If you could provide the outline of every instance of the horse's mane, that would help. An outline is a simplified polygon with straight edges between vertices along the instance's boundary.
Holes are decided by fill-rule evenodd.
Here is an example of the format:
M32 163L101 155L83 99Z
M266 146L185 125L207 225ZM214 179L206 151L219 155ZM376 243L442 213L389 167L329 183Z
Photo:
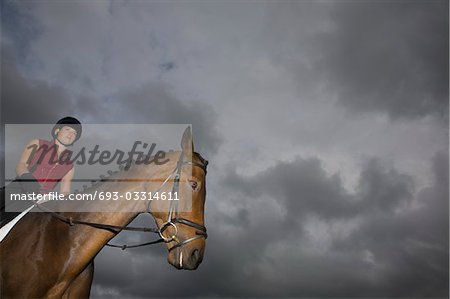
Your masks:
M90 186L84 185L82 190L77 190L79 189L74 190L74 193L77 193L87 191L95 187L98 187L102 185L107 182L114 181L116 180L112 177L124 171L125 166L124 165L120 165L118 170L109 170L107 171L107 175L103 174L99 176L99 178L95 180L91 180L91 184ZM202 157L200 153L196 152L194 152L194 156L197 157L206 170L207 166L209 162L203 157ZM131 164L131 165L135 165L136 160L133 160Z
M196 152L194 152L194 154L200 161L203 165L206 171L206 169L209 162L207 161L209 160L207 160L203 157L202 157L200 153Z

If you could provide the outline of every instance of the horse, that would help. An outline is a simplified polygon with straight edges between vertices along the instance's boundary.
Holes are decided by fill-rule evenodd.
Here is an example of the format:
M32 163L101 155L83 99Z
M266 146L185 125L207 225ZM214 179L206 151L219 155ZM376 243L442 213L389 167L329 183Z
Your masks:
M117 212L55 212L48 209L41 213L28 213L19 221L0 244L1 298L89 298L94 272L94 259L104 246L121 231L128 228L129 223L141 213L149 212L153 217L157 227L153 231L158 233L161 238L155 242L165 242L168 252L167 261L177 269L195 270L203 260L207 236L204 221L204 207L206 195L206 187L205 182L207 162L195 151L189 126L184 132L181 143L182 152L170 152L166 154L167 162L162 165L134 165L127 171L120 171L109 179L86 190L90 192L119 188L119 193L134 190L149 192L156 192L172 185L172 191L178 192L178 197L192 196L191 211L178 211L175 201L163 201L122 200L114 202ZM128 180L126 184L116 184L115 181ZM141 230L152 231L149 227ZM132 178L146 178L145 180Z

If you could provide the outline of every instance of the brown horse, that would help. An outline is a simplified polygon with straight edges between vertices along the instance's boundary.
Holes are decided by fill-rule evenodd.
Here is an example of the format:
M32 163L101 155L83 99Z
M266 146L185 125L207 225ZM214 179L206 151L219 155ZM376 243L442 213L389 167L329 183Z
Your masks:
M168 153L166 157L169 161L162 165L135 165L127 171L122 171L112 177L116 179L133 178L147 178L147 184L139 180L132 180L123 187L111 179L86 191L103 190L112 190L122 192L133 190L155 192L164 184L179 192L180 202L183 197L192 196L191 212L178 211L172 200L168 208L169 201L126 201L122 200L115 203L118 210L136 212L99 212L77 213L71 212L57 213L29 213L22 218L0 244L1 268L1 298L88 298L94 273L93 260L102 248L139 214L150 210L162 239L166 242L169 251L168 262L179 269L195 270L202 261L205 248L206 230L204 226L205 180L207 162L198 154L194 152L191 132L189 128L184 132L181 144L183 151ZM181 183L188 187L181 188ZM168 179L174 177L173 181Z

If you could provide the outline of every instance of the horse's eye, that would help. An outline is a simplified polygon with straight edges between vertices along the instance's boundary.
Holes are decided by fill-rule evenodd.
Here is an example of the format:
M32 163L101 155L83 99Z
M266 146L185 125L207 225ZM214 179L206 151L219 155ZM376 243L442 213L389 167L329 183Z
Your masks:
M194 191L198 188L198 183L195 181L191 180L189 181L191 186Z

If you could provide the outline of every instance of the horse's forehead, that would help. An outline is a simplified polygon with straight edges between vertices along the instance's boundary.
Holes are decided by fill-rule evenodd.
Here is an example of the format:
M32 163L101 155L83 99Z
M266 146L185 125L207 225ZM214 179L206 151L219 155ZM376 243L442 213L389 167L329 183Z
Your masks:
M201 164L204 164L206 160L198 153L197 152L194 152L190 153L183 153L184 157L183 158L184 161L190 161L197 162ZM177 151L175 152L171 151L167 153L166 158L169 159L169 163L177 163L180 158L181 151Z
M207 160L203 158L200 154L196 152L192 152L191 154L185 155L187 154L180 151L172 152L174 151L172 151L167 153L166 158L167 159L165 165L171 169L176 166L177 163L180 159L180 155L183 154L183 161L186 162L194 162L206 170ZM191 171L193 176L198 171L194 171L194 169L191 164L184 164L182 171Z

